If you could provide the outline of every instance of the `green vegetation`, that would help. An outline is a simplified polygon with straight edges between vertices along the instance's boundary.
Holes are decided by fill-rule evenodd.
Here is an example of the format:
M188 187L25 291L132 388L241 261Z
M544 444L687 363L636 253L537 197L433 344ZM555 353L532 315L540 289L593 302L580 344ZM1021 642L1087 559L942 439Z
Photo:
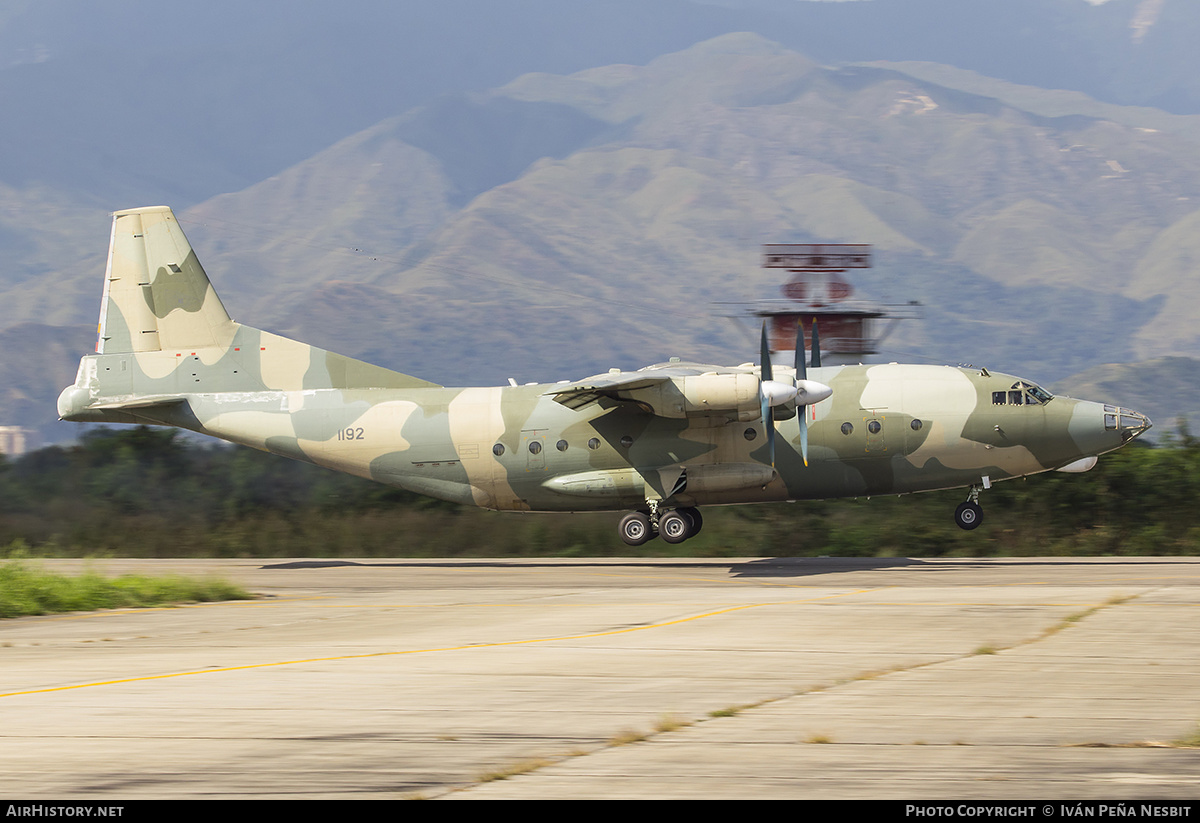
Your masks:
M1137 444L1103 457L1095 471L1081 475L1050 473L997 485L982 496L986 522L974 532L962 532L952 523L953 508L966 496L963 491L868 499L706 508L703 534L677 547L656 540L634 551L616 537L616 514L512 514L459 507L249 449L194 444L174 430L132 429L91 431L77 446L47 448L11 462L0 461L0 557L23 548L41 556L230 557L625 556L635 554L706 556L844 556L879 557L1099 555L1175 555L1200 553L1200 512L1193 504L1200 496L1200 442L1184 431L1157 449Z
M1173 745L1180 748L1200 748L1200 724L1196 729L1186 736L1173 742Z
M50 573L17 559L0 564L0 618L74 611L152 606L173 603L249 599L250 595L232 584L216 579L193 579L176 576L158 577L126 575L115 578L107 578L93 572L72 576Z

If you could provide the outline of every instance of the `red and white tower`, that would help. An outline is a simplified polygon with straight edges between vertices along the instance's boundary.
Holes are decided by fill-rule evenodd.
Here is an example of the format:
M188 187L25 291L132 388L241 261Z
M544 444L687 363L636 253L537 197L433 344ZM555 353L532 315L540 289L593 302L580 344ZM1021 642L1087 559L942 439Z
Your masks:
M767 320L772 361L791 366L794 358L797 322L802 324L811 348L813 321L818 324L822 365L859 363L877 352L880 344L899 320L919 317L918 304L914 302L901 306L891 306L855 299L853 288L844 277L847 270L871 268L871 246L867 244L764 244L762 267L770 269L786 269L791 275L781 288L783 299L757 300L752 309L753 315ZM882 331L878 325L883 319L890 322Z

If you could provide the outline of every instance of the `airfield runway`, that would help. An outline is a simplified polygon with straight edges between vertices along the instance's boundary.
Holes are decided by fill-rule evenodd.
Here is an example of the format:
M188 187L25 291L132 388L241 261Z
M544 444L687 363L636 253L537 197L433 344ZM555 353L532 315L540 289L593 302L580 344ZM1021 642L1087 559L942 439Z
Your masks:
M103 573L216 573L263 596L252 602L72 614L0 621L0 796L25 799L254 798L803 798L1120 800L1200 798L1200 750L1172 744L1200 738L1200 558L892 559L823 559L110 561L91 563ZM53 570L79 569L79 561L42 561Z

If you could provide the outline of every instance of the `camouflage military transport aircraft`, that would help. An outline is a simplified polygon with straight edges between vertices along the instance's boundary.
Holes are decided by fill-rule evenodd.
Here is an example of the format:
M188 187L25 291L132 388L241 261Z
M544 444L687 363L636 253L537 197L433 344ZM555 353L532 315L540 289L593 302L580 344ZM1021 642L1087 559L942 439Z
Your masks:
M169 207L154 207L115 212L95 354L82 357L75 384L62 391L57 408L65 420L174 426L361 476L433 497L500 510L543 511L630 510L618 529L626 543L637 546L656 536L677 544L699 532L702 522L699 506L907 493L948 488L970 489L955 518L964 530L977 527L982 513L977 498L991 483L1050 470L1087 471L1101 454L1116 449L1151 427L1148 418L1124 408L1054 396L1032 382L978 368L893 364L821 367L816 328L811 367L806 362L803 331L798 334L796 366L775 376L764 342L760 363L725 367L673 361L630 372L616 370L572 383L451 389L236 323L229 317Z

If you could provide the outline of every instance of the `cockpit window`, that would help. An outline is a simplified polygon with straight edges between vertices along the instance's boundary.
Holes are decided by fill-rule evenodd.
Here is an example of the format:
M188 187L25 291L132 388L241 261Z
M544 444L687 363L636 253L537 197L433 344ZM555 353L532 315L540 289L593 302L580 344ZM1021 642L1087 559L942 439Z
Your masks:
M1053 395L1041 387L1022 381L1018 381L1007 391L993 391L992 396L993 405L1042 405L1053 399Z
M1044 404L1053 399L1053 395L1051 393L1036 385L1028 387L1027 392L1030 397L1034 398L1040 403Z

